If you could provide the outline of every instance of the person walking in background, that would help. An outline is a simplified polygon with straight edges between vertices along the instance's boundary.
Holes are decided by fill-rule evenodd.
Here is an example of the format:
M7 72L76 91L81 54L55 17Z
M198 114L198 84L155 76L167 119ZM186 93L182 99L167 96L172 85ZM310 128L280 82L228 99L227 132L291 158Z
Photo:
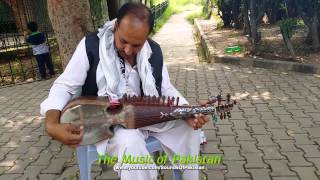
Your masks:
M32 46L33 54L36 58L40 74L41 80L45 80L47 76L46 75L46 70L45 66L47 66L50 75L52 76L55 74L54 71L52 60L50 55L48 46L46 44L46 38L44 34L40 32L38 32L38 26L36 22L29 22L27 25L29 32L24 31L24 35L26 39L26 42L31 44Z

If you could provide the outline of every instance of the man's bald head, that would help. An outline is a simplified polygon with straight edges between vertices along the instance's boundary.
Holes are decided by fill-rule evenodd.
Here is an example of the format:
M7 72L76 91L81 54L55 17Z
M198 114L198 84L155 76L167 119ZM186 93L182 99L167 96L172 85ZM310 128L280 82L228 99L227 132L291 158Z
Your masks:
M149 8L148 8L144 5L140 3L126 3L120 8L117 14L117 24L119 25L125 16L130 16L130 19L134 20L133 22L135 21L139 21L148 25L149 29L149 33L152 32L154 24L154 19L152 14Z

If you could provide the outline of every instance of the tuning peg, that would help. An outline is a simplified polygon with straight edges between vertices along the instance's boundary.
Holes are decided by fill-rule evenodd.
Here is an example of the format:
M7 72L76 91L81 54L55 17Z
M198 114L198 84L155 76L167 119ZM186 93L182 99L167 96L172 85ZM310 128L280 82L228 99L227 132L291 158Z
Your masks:
M231 98L231 96L228 92L227 97L227 102L230 102Z
M224 105L219 105L219 112L222 113L225 111Z
M216 111L219 112L220 112L220 105L219 105L216 107Z
M216 98L218 99L216 100L221 100L222 99L222 95L220 94L219 95L218 94Z
M167 99L167 106L171 105L170 104L170 96L168 96Z
M222 100L222 96L219 94L217 97L218 105L220 105Z
M175 101L175 97L172 97L171 99L170 106L173 106Z
M133 102L136 102L137 100L137 96L135 94L132 99L133 99Z
M214 96L210 96L208 100L208 104L214 104L217 100L218 99Z
M227 117L230 118L231 118L231 112L229 110L227 113Z
M154 94L154 96L152 96L152 104L156 104L157 100L157 98Z
M162 105L164 106L165 105L165 101L166 97L164 96L162 96Z
M127 94L124 94L122 98L123 102L127 102Z

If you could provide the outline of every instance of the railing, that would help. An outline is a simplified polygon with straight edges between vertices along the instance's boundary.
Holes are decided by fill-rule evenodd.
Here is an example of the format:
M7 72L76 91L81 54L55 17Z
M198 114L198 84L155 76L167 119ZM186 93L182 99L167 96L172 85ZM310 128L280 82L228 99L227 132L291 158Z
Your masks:
M150 8L153 14L155 22L161 17L168 6L169 4L168 0L165 0L165 1L161 3L156 5L157 6L151 6L151 8Z
M39 79L38 76L39 73L36 61L32 53L31 46L25 42L25 39L23 33L27 28L27 22L33 21L37 22L39 31L44 32L47 38L47 44L49 45L51 54L55 65L55 71L58 72L62 69L60 58L57 56L58 52L57 44L54 39L50 22L47 11L47 0L19 0L19 2L11 0L6 0L4 1L0 1L0 73L0 86Z

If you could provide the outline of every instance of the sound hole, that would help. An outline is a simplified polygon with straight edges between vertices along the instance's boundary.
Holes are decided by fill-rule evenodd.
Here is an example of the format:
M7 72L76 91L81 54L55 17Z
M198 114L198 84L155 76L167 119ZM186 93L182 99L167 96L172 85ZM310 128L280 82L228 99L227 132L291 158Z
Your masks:
M123 105L119 104L121 105L110 105L110 106L106 108L106 112L111 115L114 115L120 113L123 109Z

